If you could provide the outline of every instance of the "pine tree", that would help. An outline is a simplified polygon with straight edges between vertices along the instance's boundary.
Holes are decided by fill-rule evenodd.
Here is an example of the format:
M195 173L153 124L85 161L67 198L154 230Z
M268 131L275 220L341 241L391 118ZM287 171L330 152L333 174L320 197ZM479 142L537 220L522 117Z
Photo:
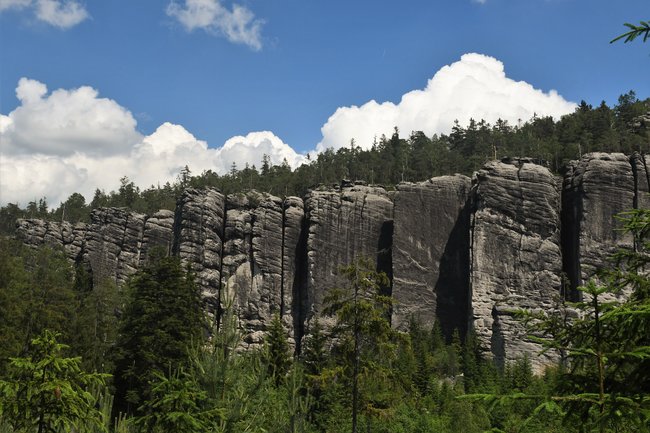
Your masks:
M305 368L306 374L312 376L318 376L326 366L327 360L327 355L325 349L327 338L323 332L322 327L318 319L314 318L309 329L309 334L304 338L300 358Z

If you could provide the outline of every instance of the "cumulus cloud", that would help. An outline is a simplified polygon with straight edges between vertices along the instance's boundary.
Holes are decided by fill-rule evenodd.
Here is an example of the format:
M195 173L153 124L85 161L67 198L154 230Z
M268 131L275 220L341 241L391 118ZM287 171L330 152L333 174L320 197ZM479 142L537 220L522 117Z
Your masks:
M222 173L229 170L233 161L239 169L243 169L246 163L251 164L251 160L259 168L262 155L268 155L271 165L280 165L286 160L289 165L294 168L300 165L305 161L305 157L297 153L288 145L270 131L263 131L259 132L252 132L244 136L236 136L229 139L218 152L218 159L223 164L220 168Z
M90 201L96 187L109 191L119 187L119 177L127 176L142 188L175 180L182 168L187 165L195 175L209 169L222 174L227 172L234 161L241 169L247 164L260 166L263 154L267 154L273 164L280 164L285 158L295 168L304 158L271 132L265 131L231 138L220 148L209 148L206 142L198 139L182 126L166 122L159 126L152 134L144 136L137 131L137 124L130 112L114 101L99 97L97 90L87 86L71 90L58 89L48 95L47 87L38 81L24 78L19 81L16 92L20 105L8 115L0 115L0 205L12 202L24 205L31 200L46 197L51 204L56 205L74 192L80 192Z
M429 135L436 133L449 133L456 119L465 125L471 118L493 122L500 118L514 124L519 120L529 120L533 115L558 117L574 111L576 105L566 100L553 90L546 93L523 81L516 81L506 76L503 63L496 59L485 55L471 53L463 55L459 61L441 68L428 82L426 88L409 92L403 95L399 103L370 101L362 105L338 108L321 129L323 138L317 146L318 152L330 147L338 148L347 146L353 137L359 146L369 149L375 137L382 134L391 135L394 126L405 132L420 130Z
M182 4L172 1L168 6L166 10L167 15L176 19L189 32L199 28L212 33L224 35L230 42L244 44L256 51L262 49L261 30L264 20L257 19L251 10L238 4L233 5L231 10L222 5L220 0L185 0Z
M89 14L83 5L77 1L73 0L0 0L0 12L11 9L23 9L28 8L32 9L37 19L59 28L64 29L70 28L89 18Z
M126 175L142 188L174 180L186 164L196 175L208 169L222 174L228 172L233 161L241 170L246 164L260 166L263 154L267 154L273 164L281 164L284 158L294 169L306 159L268 130L230 138L219 148L210 147L180 125L167 122L145 137L137 129L137 122L129 111L113 100L101 97L96 89L85 85L76 89L59 89L49 93L46 84L22 77L16 88L16 95L20 103L12 112L0 116L0 206L13 201L24 205L30 200L46 197L54 206L74 192L79 192L90 200L96 187L109 191L119 187L119 177ZM575 106L553 91L546 93L525 82L512 80L505 75L503 64L494 58L478 54L465 54L459 61L440 69L429 81L426 88L405 93L399 103L371 101L361 106L338 108L322 127L323 140L315 147L317 151L349 145L351 137L361 146L369 148L375 136L391 133L394 125L404 131L421 130L429 135L449 132L456 118L464 124L471 118L493 122L499 118L515 123L520 119L528 121L535 113L540 116L559 116L574 111Z
M113 154L125 151L141 140L141 135L135 130L136 121L130 112L111 99L100 98L96 89L86 86L70 90L59 89L48 95L46 85L36 80L21 78L16 89L16 95L21 104L2 121L3 151L15 154L22 153L34 153L63 156L70 155L76 152L97 155Z

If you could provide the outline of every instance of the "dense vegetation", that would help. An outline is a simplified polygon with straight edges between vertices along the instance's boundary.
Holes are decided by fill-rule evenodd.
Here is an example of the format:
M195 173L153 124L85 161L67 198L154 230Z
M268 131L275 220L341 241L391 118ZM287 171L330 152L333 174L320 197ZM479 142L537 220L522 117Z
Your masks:
M521 314L544 347L563 353L560 363L537 376L532 373L530 361L525 357L501 369L481 357L472 331L463 337L456 331L447 342L437 325L428 330L413 321L407 333L394 331L389 324L390 297L383 295L387 278L361 259L340 270L348 283L327 293L324 321L312 320L300 354L293 355L278 315L269 328L264 346L255 350L239 351L242 340L231 306L225 302L218 326L207 321L191 273L175 258L158 254L121 289L106 283L90 290L82 268L74 270L61 253L44 248L32 250L6 239L0 240L0 336L6 344L0 345L0 431L33 432L344 432L481 432L485 430L511 432L650 432L650 278L644 271L650 260L650 210L639 210L626 214L626 226L637 241L635 250L623 250L616 256L611 269L583 289L583 301L571 304L558 300L558 310ZM622 301L606 301L624 289L630 294Z
M311 186L338 184L342 179L359 180L391 187L402 181L421 181L435 176L457 173L470 174L490 159L521 156L532 157L558 173L567 161L577 159L584 153L596 151L632 153L636 151L646 153L650 151L650 99L640 101L632 91L620 97L613 109L603 102L595 108L582 101L575 112L556 121L549 117L537 117L512 125L500 120L492 125L484 121L471 120L466 128L456 123L449 135L436 135L429 137L415 130L404 139L404 131L395 130L391 137L379 137L369 150L363 150L352 140L349 146L335 151L331 149L321 153L312 160L292 171L288 164L272 165L265 155L260 166L233 167L229 173L221 176L211 171L193 175L188 167L182 170L175 182L141 189L126 177L122 177L119 190L110 192L97 190L89 204L80 193L75 193L57 207L51 210L45 199L30 202L22 208L16 204L8 204L0 209L0 234L13 233L16 218L44 218L60 221L88 221L90 209L106 206L125 207L148 214L160 209L174 209L176 199L183 189L190 187L214 186L226 193L255 189L280 196L295 195L302 196Z

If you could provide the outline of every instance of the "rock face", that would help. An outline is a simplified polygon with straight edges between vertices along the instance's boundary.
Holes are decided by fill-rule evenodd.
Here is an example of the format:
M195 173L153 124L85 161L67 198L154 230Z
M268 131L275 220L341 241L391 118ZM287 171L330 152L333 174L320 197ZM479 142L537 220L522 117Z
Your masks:
M118 208L94 209L89 224L56 223L30 219L18 221L17 235L27 246L49 244L62 249L72 262L87 267L95 283L108 279L122 285L156 250L177 255L193 270L209 311L218 322L223 307L232 306L244 336L244 346L260 346L273 316L279 314L291 343L298 349L311 320L322 312L324 296L329 288L346 284L337 269L363 256L371 261L392 280L388 291L396 300L391 319L395 328L405 330L412 317L429 329L436 321L448 337L458 328L462 336L470 327L475 331L483 354L503 364L528 354L538 370L553 359L536 356L539 347L525 339L522 325L512 315L517 308L552 309L558 296L578 297L575 287L593 275L594 270L605 265L608 255L622 245L632 246L632 239L620 232L614 216L623 210L650 206L649 160L639 155L589 154L569 164L562 180L528 158L488 162L472 179L459 175L438 177L422 183L401 183L393 193L379 187L348 183L339 187L314 189L304 197L280 197L254 192L226 196L214 189L187 189L178 200L175 212L162 210L149 216ZM566 273L569 285L561 282Z
M573 289L587 281L600 268L607 264L607 258L621 246L632 246L632 238L620 232L620 222L616 220L615 215L638 206L638 172L645 171L642 164L636 157L632 159L620 153L609 154L599 153L585 154L582 159L569 164L564 178L563 213L563 224L566 229L563 234L564 260L564 267ZM578 293L574 292L569 294L572 299L578 298ZM647 191L647 182L644 175L641 179ZM647 205L647 199L644 195L641 199Z
M395 196L393 251L393 283L392 294L395 301L392 318L392 326L405 331L411 318L415 319L429 330L438 318L445 335L450 336L454 329L459 329L463 335L467 325L467 316L469 277L469 199L471 182L465 175L437 177L422 183L401 183Z
M201 288L210 312L217 313L219 304L219 291L221 283L221 273L224 232L225 200L224 195L213 189L200 190L194 189L187 189L178 201L175 215L173 253L179 256L183 262L188 263L196 274L197 281Z
M346 281L337 273L340 266L352 263L355 258L363 257L379 263L379 271L385 263L386 248L390 249L393 227L393 203L383 188L356 185L337 191L310 191L305 200L305 212L308 223L307 254L308 277L306 291L307 320L322 311L324 294L328 288L340 287Z
M285 293L283 281L283 200L273 196L253 192L246 194L228 195L226 216L222 276L224 286L230 295L246 338L245 343L259 345L263 343L266 327L276 314L285 319L286 311L291 312L292 293ZM292 319L283 321L292 336Z
M45 244L57 247L63 249L70 260L74 262L78 261L82 256L85 244L85 237L87 230L87 225L83 223L73 225L67 222L59 223L37 219L26 219L17 221L17 232L24 244L35 247Z
M537 347L523 338L525 334L521 323L513 318L513 311L519 308L552 308L556 297L560 292L562 267L560 240L560 188L559 179L553 176L548 169L524 160L517 160L510 163L490 162L476 174L474 185L474 212L472 217L470 282L471 286L471 319L481 348L486 356L493 356L499 365L537 351ZM531 361L536 364L549 362L535 356Z

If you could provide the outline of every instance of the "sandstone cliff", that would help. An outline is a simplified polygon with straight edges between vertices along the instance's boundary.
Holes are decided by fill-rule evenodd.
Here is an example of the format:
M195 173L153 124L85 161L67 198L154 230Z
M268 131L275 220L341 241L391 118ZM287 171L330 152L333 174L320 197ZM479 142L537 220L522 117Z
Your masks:
M394 192L358 183L313 190L304 197L281 198L254 191L226 196L213 189L189 189L179 198L175 212L160 211L148 216L117 208L94 209L89 224L56 223L37 220L19 220L17 234L29 246L48 244L62 248L71 261L87 267L95 282L108 278L121 285L156 249L179 256L195 273L209 312L218 320L221 307L231 305L237 315L247 345L260 345L273 315L278 314L297 351L311 319L320 314L326 290L345 283L336 271L360 255L370 259L390 277L395 304L391 319L394 327L404 330L412 318L429 327L438 321L447 337L457 328L463 335L470 326L476 333L483 353L501 363L537 353L538 347L525 339L523 327L512 315L519 308L550 309L561 295L577 298L575 287L591 277L619 245L631 245L632 239L621 233L614 215L629 208L650 206L648 161L639 155L589 154L569 164L562 178L528 158L489 162L471 178L459 175L438 177L422 183L401 183ZM538 368L551 360L531 356Z

